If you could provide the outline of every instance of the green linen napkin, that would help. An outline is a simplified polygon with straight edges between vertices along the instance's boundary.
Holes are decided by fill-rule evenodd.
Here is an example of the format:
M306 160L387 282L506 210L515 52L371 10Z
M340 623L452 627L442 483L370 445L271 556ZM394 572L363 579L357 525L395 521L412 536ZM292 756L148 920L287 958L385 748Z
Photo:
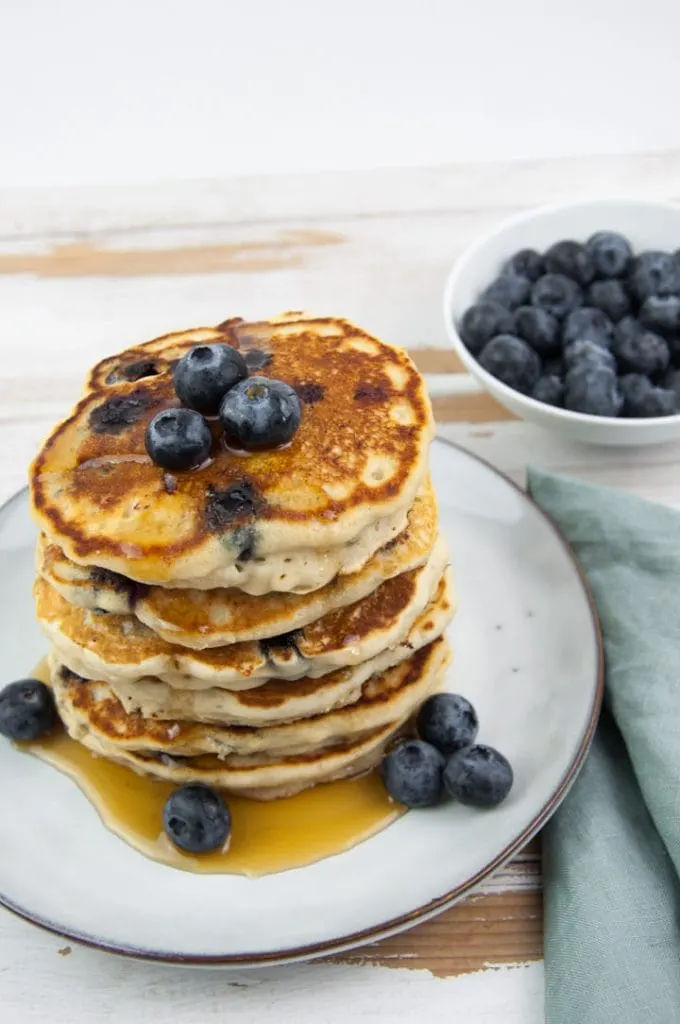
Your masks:
M572 790L544 832L546 1024L673 1024L680 1021L680 514L632 496L531 469L528 480L530 494L557 523L584 568L596 600L603 631L607 664L605 706L590 755Z

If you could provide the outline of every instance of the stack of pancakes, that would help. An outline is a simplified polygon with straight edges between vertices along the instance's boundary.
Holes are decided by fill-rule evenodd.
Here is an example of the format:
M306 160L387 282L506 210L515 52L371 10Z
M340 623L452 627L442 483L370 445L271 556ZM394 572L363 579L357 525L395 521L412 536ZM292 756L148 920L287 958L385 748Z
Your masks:
M434 428L424 382L407 356L345 321L287 314L268 322L227 321L219 326L164 336L100 362L90 374L83 399L47 439L31 470L32 503L39 530L35 595L38 619L51 644L50 673L58 708L68 733L98 754L163 779L206 782L259 800L284 796L324 781L358 774L378 763L390 741L404 730L422 701L439 686L450 654L443 633L455 610L448 549L438 530L436 502L428 476L428 451ZM197 470L171 474L152 463L143 443L148 422L161 410L177 404L171 367L192 345L226 343L242 351L252 372L281 379L296 389L303 406L301 426L287 447L254 453L236 452L226 447L215 422L212 458Z

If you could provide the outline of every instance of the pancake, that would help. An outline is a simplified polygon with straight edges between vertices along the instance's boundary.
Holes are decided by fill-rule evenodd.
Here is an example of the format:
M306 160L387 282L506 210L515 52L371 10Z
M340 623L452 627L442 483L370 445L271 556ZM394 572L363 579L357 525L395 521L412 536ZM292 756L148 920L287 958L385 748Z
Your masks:
M40 537L37 560L39 573L71 603L86 608L121 614L132 614L167 641L197 649L220 646L280 635L300 628L339 608L345 607L366 597L384 581L422 565L431 553L437 534L437 509L433 489L429 483L416 498L409 512L407 528L388 545L382 548L356 573L337 577L323 588L306 595L275 593L254 597L234 588L205 591L147 587L105 570L84 567L70 561L58 547Z
M78 740L82 730L98 733L103 741L121 749L144 753L164 753L174 757L190 757L215 753L221 760L233 754L248 756L262 753L272 757L314 752L349 741L410 717L428 696L448 659L448 643L440 638L391 669L370 677L362 688L357 701L316 716L269 726L218 725L181 721L162 721L128 713L107 682L82 679L54 661L51 681L60 716L70 734Z
M380 341L345 320L286 314L271 321L249 323L235 318L218 326L164 336L98 363L91 375L86 393L68 418L53 430L32 465L30 482L34 516L41 530L74 562L108 569L143 583L204 589L233 585L252 593L314 589L341 573L354 572L405 525L406 514L427 474L427 455L434 428L425 383L405 353ZM245 454L229 451L216 435L211 459L198 470L170 475L152 463L144 448L147 423L160 411L177 404L170 373L174 362L198 342L224 342L241 350L259 373L284 380L296 389L303 402L302 424L290 443L281 449Z
M170 720L175 719L208 723L263 726L313 716L358 701L363 686L370 677L388 670L408 658L443 634L455 611L452 586L445 575L441 580L435 597L418 618L407 635L399 644L356 666L336 671L315 679L307 677L294 680L270 680L253 689L233 691L215 687L207 689L179 689L157 679L119 680L111 683L111 688L128 713L138 713L148 719Z
M181 688L222 686L234 689L253 687L270 678L318 677L339 668L360 663L399 643L435 594L440 579L448 563L448 549L441 535L426 564L387 581L362 601L336 611L285 636L197 651L168 643L134 617L91 612L71 605L40 577L34 587L37 619L45 634L68 666L84 677L111 681L155 676Z
M352 741L316 752L272 759L264 755L239 756L234 754L224 761L212 754L182 760L165 754L146 754L120 749L91 733L83 733L78 740L97 755L119 763L141 774L180 785L188 783L200 783L251 799L263 801L288 797L320 784L362 775L380 764L387 749L405 729L389 725Z
M67 695L74 692L69 688L59 696L60 713L70 734L95 753L123 764L140 773L179 783L200 782L255 799L272 799L291 795L318 784L363 773L378 764L389 744L408 729L408 719L393 722L316 750L276 755L266 753L230 754L223 758L211 753L188 757L169 754L159 749L147 750L129 749L121 743L120 735L127 735L126 727L121 723L132 717L116 711L113 717L118 726L111 728L112 708L103 706L81 694L78 709L74 711L74 700ZM437 690L442 682L447 660L446 642L437 640L431 647L439 650L440 666L436 671L434 654L424 657L433 674L429 679L428 692ZM75 681L73 688L86 689L89 684ZM413 657L422 658L423 651Z

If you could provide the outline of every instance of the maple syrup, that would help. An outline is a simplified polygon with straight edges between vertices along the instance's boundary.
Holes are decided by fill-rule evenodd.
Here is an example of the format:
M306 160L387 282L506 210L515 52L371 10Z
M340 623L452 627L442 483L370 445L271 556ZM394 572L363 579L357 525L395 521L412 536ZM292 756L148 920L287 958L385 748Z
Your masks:
M235 873L253 877L304 866L350 848L380 831L404 813L404 808L389 799L377 770L356 778L321 785L292 797L264 802L226 795L233 823L227 850L196 856L181 853L166 836L162 827L162 812L166 800L177 784L139 775L129 768L98 757L61 730L42 740L20 745L22 749L53 765L73 779L94 805L106 826L130 845L154 860L185 870L203 873ZM48 682L47 665L43 661L31 675Z

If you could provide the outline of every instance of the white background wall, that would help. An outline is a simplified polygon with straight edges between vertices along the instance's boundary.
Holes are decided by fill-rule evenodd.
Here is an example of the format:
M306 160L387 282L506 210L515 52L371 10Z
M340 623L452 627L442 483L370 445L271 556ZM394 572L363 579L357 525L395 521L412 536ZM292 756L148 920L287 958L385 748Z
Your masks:
M262 172L427 164L464 160L657 150L680 147L680 2L674 0L286 0L0 0L0 185L135 182Z

